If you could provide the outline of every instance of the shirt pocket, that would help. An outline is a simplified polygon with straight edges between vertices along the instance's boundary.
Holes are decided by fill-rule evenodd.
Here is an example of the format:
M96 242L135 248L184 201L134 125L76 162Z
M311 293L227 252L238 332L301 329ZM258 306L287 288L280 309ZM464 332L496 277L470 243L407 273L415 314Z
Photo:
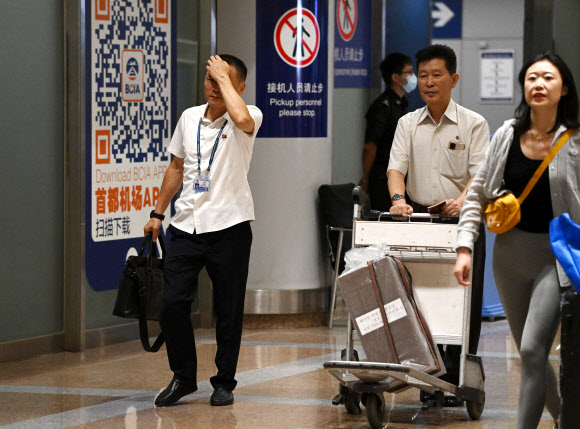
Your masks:
M461 149L451 149L448 147L444 147L439 152L439 157L438 162L439 168L439 172L442 176L456 179L466 177L464 176L469 175L467 161L467 148Z

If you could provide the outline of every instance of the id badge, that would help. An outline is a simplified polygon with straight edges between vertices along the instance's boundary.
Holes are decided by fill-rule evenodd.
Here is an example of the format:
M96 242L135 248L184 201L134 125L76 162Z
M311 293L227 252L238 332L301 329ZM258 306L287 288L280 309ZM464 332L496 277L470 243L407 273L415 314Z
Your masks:
M194 190L204 192L208 192L210 188L210 181L209 177L203 176L199 176L195 178L194 183Z
M465 150L465 144L458 141L449 141L448 146L449 149L452 150Z

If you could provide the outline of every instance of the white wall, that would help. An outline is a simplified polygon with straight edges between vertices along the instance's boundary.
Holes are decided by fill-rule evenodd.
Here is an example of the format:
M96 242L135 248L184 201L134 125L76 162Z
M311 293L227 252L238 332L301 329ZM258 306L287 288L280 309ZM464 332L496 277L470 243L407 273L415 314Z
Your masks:
M333 136L332 179L333 184L352 183L357 184L362 176L362 164L361 160L366 122L364 116L370 105L369 88L333 89L334 101L332 105L334 119L332 125Z
M316 209L317 189L321 184L330 183L332 158L331 148L332 116L328 114L328 138L291 138L286 139L260 138L256 140L249 178L255 205L256 220L252 225L254 235L248 283L248 289L309 289L323 286L324 268L328 262L321 256ZM243 59L248 67L247 88L243 98L250 104L255 103L256 25L256 5L254 0L238 1L217 0L217 51L231 53ZM328 88L332 88L332 70L329 70ZM328 98L328 105L332 105L332 91ZM334 40L331 33L328 40ZM245 24L241 25L241 16ZM329 28L334 26L331 20Z

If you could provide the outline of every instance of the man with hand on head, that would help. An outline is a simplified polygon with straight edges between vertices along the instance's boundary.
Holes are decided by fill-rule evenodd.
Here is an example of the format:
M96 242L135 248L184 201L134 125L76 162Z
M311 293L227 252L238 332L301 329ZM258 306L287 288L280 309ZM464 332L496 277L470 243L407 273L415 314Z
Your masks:
M366 121L365 140L362 157L363 176L359 182L360 186L368 193L372 209L383 211L388 211L390 205L387 175L387 170L392 142L398 121L407 111L408 102L404 95L416 89L417 79L413 72L412 59L401 53L395 52L386 56L380 66L382 77L388 89L374 101L365 115Z
M196 296L199 272L205 267L212 282L214 310L216 314L216 332L217 350L215 358L217 374L209 379L214 389L209 402L214 406L228 405L234 402L233 390L236 386L235 375L241 340L244 302L252 237L250 222L254 220L254 207L247 176L256 135L262 122L263 115L257 107L246 105L241 96L246 87L247 68L241 60L231 55L216 55L208 59L204 84L206 104L186 109L179 120L168 149L174 157L164 177L158 201L144 230L145 234L151 232L157 238L165 212L174 196L183 184L183 190L175 204L176 214L169 227L172 236L165 259L165 285L161 321L170 367L174 375L168 386L155 399L155 406L169 406L197 389L197 359L194 335L190 316L192 302Z
M490 137L489 126L482 116L455 103L450 96L460 77L456 72L457 62L455 52L445 45L430 45L417 52L416 61L418 76L418 85L423 101L428 105L402 117L397 126L390 156L388 171L389 188L392 204L390 212L396 214L426 213L429 206L441 203L440 214L459 216L468 189L483 159ZM485 230L480 224L480 235L475 245L471 305L471 318L469 330L469 354L476 354L480 335L485 255ZM459 376L461 347L454 345L446 348L443 358L447 372L442 378L455 385L459 385ZM446 398L446 404L452 406L462 404L455 398ZM421 399L427 401L429 395L422 392ZM407 201L405 195L406 191L411 201Z

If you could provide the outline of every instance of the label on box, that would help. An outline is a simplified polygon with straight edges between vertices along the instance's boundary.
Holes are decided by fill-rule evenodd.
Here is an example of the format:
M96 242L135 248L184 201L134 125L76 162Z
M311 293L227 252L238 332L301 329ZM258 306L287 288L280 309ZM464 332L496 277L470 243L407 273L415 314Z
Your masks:
M379 308L378 308L360 316L355 319L358 326L360 335L363 336L378 329L383 327L384 325ZM404 317L408 315L407 314L401 299L399 298L384 306L388 323L391 323Z
M385 310L387 318L388 323L392 323L395 321L407 316L407 314L401 299L399 298L385 305Z
M379 308L378 308L369 312L360 316L355 319L358 326L360 335L363 336L371 332L384 326L384 325Z

